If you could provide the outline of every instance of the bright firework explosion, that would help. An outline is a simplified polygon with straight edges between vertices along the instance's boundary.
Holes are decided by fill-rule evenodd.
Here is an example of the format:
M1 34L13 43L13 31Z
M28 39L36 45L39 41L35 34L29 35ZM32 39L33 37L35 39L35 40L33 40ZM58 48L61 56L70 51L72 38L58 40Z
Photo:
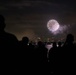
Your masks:
M64 25L61 26L56 20L52 19L53 20L49 20L47 24L47 27L49 30L50 31L54 34L56 34L54 35L62 33L67 30L68 26Z

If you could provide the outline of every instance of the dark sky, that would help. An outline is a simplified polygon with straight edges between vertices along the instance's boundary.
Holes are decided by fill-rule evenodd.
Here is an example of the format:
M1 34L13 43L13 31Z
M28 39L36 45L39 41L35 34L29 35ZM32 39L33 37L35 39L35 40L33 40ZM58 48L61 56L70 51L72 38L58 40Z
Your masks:
M60 37L65 37L63 36L67 34L65 34L68 30L68 33L70 33L74 34L74 35L76 39L76 28L75 30L76 26L76 1L74 0L0 0L0 14L1 14L5 17L6 21L6 31L7 31L16 35L19 40L24 36L28 36L30 39L34 39L38 37L44 38L45 39L49 37L52 37L53 36L57 38ZM64 32L65 33L55 35L51 34L51 33L47 28L47 22L51 19L56 19L59 23L61 25L70 25L70 28L67 28L69 29Z

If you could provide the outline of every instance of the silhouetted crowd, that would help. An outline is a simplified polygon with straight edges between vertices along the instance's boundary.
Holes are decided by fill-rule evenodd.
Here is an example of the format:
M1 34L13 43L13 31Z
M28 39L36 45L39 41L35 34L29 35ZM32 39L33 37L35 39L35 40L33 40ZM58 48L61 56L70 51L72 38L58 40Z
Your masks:
M66 41L64 43L60 42L52 42L51 45L52 43L52 48L50 48L49 52L48 49L46 47L46 45L49 43L45 43L41 41L38 41L37 44L35 44L32 42L29 43L29 38L27 37L23 37L21 41L18 40L15 35L12 34L7 32L4 30L6 25L5 22L4 16L0 15L0 73L3 75L7 74L12 75L19 75L17 74L24 75L31 75L29 74L34 75L67 75L71 74L71 75L75 74L76 70L75 72L76 65L75 67L76 63L76 45L74 43L74 36L72 34L68 34L66 38Z

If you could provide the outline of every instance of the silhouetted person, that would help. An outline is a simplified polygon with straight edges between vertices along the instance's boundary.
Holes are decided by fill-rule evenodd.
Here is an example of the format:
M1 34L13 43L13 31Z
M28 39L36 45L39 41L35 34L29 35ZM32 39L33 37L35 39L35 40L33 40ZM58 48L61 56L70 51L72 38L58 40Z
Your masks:
M47 51L48 51L46 47L45 49L45 46L43 42L39 41L38 44L38 45L36 49L36 57L35 55L36 59L35 58L36 62L36 70L37 74L47 74L47 69L48 71L47 64Z
M17 45L18 45L18 41L17 38L13 34L9 33L4 30L6 25L5 23L5 18L2 15L0 15L0 55L2 56L0 58L1 67L0 67L2 71L2 73L6 73L7 74L11 72L11 75L14 72L15 69L17 64L17 61L16 60L17 60L17 56L16 55L17 55ZM16 59L16 60L15 60Z
M63 51L64 55L63 53L64 59L63 58L64 62L63 60L64 64L63 62L63 68L66 68L64 69L63 69L63 73L70 74L75 74L75 69L76 65L75 67L76 63L76 59L75 61L76 57L76 50L75 52L76 48L74 44L74 36L72 34L68 34L66 38L66 40L63 47Z
M62 65L63 61L63 51L62 46L62 42L59 41L58 44L57 49L55 53L55 75L61 75L61 72L62 68L61 70L63 63Z
M56 72L56 67L57 63L56 65L57 60L56 62L57 50L57 43L55 42L53 42L53 45L49 52L49 65L51 74L55 74Z
M34 73L33 68L34 68L32 64L33 64L33 51L34 49L32 44L29 44L29 38L27 37L23 37L21 41L20 40L20 45L21 49L20 54L21 58L20 56L20 64L21 62L20 66L20 70L22 74L27 74L28 73L29 75L30 71L32 75ZM28 72L29 70L29 74ZM33 71L33 72L32 73L32 71Z

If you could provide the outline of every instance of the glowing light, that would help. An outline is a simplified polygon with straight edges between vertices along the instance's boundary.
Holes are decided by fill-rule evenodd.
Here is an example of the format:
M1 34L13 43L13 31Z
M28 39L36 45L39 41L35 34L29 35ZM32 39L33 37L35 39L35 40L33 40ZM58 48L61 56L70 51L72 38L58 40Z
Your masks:
M53 20L49 20L47 24L47 28L52 32L54 32L58 30L60 26L58 22L56 20L52 19Z

